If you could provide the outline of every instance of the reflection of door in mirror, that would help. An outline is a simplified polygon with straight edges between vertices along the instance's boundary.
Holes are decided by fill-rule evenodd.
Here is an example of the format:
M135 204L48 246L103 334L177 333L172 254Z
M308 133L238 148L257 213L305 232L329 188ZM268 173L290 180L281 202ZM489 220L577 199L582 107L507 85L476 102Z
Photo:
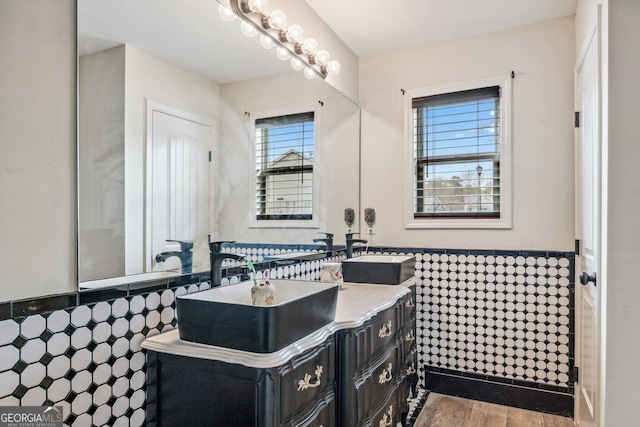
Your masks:
M78 148L79 278L82 282L154 272L156 253L180 251L179 245L151 248L151 210L152 157L151 153L154 113L172 116L181 122L192 123L202 127L207 134L206 141L196 134L181 130L164 130L177 135L187 135L181 139L202 141L197 168L183 165L191 177L195 177L201 190L196 201L191 202L191 213L195 220L190 227L198 230L189 240L194 240L192 272L208 271L208 255L207 240L210 212L207 208L211 187L209 180L209 152L214 146L213 118L217 115L218 86L209 80L180 69L128 45L121 45L113 48L83 55L79 59L79 129ZM194 179L176 178L180 173L174 168L169 175L165 171L165 179L174 176L174 180L155 187L175 190L172 203L183 205L189 198L175 186L182 182L190 182ZM160 266L162 270L173 269L180 273L182 269L179 258L169 257ZM162 232L161 241L177 237L185 240L185 233L177 234L175 229L170 233ZM180 204L175 195L184 199ZM163 100L161 104L150 100Z
M159 106L154 106L151 114L151 118L147 164L149 177L147 198L148 214L147 264L146 271L166 271L173 270L187 272L187 264L192 264L196 272L201 270L207 258L206 238L197 234L204 234L207 228L209 149L212 145L212 131L210 126L187 119L189 113L184 113L179 116L158 111ZM196 242L192 255L180 242Z

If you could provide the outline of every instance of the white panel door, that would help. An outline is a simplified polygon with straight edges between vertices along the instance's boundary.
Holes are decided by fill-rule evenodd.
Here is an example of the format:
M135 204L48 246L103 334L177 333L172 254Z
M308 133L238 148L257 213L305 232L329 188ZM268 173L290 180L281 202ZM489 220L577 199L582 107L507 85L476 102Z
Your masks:
M147 263L152 266L151 271L180 270L181 265L178 257L172 257L158 263L155 258L158 253L180 251L180 244L172 240L198 242L193 249L193 271L201 271L206 263L208 251L206 247L206 237L208 230L209 181L208 174L208 160L212 134L211 127L175 115L153 110L152 115L152 129L151 146L148 152L151 169L149 191L147 200L150 211L150 242L151 246Z
M576 276L577 334L576 363L580 372L576 386L577 400L577 420L581 427L596 426L599 407L599 388L600 308L599 288L597 282L597 275L600 263L600 181L600 164L601 160L600 143L600 110L598 60L598 35L596 31L589 45L577 76L577 94L580 111L580 124L578 134L577 190L578 194L578 215L580 250L576 265Z

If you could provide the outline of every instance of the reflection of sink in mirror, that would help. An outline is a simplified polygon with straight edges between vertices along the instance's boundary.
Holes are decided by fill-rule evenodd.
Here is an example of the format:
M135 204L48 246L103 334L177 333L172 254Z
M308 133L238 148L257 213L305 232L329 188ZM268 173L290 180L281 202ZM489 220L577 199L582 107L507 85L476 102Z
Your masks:
M164 272L153 272L106 279L102 279L90 281L80 282L79 287L82 289L94 289L108 287L124 286L140 284L142 286L152 281L167 279L181 276L180 272L170 271Z
M342 265L343 275L345 282L349 282L398 285L404 282L414 276L415 266L415 258L411 256L381 255L367 255L348 259L342 261Z
M228 348L260 353L271 353L279 350L332 322L335 317L338 287L333 283L292 280L272 280L275 290L275 304L270 306L253 306L251 300L251 289L254 283L250 281L181 296L176 299L178 326L181 339L188 341Z
M264 258L265 261L276 261L280 260L287 261L309 261L321 259L325 258L326 254L325 252L288 252L284 253L266 256Z

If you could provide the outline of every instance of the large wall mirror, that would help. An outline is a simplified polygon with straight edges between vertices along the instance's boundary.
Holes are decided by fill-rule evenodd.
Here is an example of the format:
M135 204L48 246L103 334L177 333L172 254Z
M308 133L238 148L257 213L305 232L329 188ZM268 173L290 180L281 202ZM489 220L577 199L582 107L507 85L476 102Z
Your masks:
M336 244L344 243L345 209L355 210L354 228L359 224L359 163L360 107L321 79L309 80L240 31L240 23L221 20L216 0L78 0L78 188L79 278L81 290L132 282L131 276L151 277L209 270L209 241L230 240L252 244L312 244L319 232L334 232ZM178 255L186 245L192 247L192 258L187 265Z

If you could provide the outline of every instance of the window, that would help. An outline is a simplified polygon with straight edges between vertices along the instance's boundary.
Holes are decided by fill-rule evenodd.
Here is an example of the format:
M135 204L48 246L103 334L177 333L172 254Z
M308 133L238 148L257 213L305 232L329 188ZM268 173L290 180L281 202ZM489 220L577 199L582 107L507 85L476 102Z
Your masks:
M509 89L505 77L462 85L456 85L411 92L409 98L409 125L407 130L411 155L411 215L407 222L408 227L504 227L510 226L509 189L510 171L508 131Z
M258 118L255 121L256 177L256 219L262 221L285 220L312 220L314 209L314 171L315 111Z

